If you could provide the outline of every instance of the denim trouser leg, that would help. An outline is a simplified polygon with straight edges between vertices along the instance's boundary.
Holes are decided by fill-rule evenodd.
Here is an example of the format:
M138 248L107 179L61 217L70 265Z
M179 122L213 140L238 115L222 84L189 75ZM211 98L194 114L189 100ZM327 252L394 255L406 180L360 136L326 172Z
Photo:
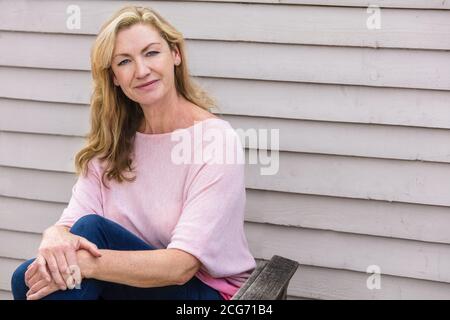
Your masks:
M144 288L140 288L114 283L106 282L94 279L84 279L81 284L81 289L66 290L57 291L43 298L45 300L82 300L109 299L131 299L174 300L180 299L193 300L223 300L218 291L201 282L198 278L194 277L184 285L174 285L162 287ZM154 248L118 224L112 221L95 214L82 216L72 227L70 232L83 237L96 244L99 249L120 250L154 250ZM32 263L35 259L30 259L19 266L14 273L11 281L14 300L26 299L26 293L28 290L24 280L24 275L27 269L28 265Z

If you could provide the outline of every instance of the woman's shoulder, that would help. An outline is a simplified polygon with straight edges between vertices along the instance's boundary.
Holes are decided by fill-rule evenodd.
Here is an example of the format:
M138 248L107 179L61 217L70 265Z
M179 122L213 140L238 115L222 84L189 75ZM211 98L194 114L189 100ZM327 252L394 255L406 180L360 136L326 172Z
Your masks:
M202 130L205 135L205 133L214 134L221 134L236 135L236 132L230 123L226 120L219 117L210 117L196 122L201 124Z
M194 124L201 124L202 129L213 129L225 131L234 131L230 123L229 122L206 110L197 106L196 105L194 116L193 115L194 120Z

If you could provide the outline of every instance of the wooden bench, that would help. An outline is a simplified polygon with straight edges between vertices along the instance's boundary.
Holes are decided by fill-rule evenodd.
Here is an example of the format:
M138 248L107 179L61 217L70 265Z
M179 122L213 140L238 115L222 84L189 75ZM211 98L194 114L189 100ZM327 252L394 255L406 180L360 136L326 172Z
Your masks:
M264 260L257 260L257 266L251 275L236 294L230 300L286 300L287 296L287 288L290 280L299 266L298 262L276 255L274 255L270 261Z

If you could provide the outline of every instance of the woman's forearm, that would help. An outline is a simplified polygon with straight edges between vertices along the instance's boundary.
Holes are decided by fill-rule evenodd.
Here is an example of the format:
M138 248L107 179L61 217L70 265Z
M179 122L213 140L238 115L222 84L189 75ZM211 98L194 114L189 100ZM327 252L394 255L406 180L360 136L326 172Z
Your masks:
M91 266L84 268L89 271L83 275L88 278L93 278L104 281L124 284L130 286L146 288L174 285L182 285L184 282L183 266L178 265L183 262L177 263L177 253L173 250L160 249L156 250L132 251L100 250L103 256L90 260Z

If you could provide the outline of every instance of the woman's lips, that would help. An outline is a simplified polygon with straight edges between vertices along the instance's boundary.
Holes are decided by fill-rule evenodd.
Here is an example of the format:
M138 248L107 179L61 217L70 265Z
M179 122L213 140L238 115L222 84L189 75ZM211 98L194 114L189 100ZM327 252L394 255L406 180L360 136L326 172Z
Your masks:
M155 86L159 81L160 80L156 80L154 81L153 81L146 85L137 87L136 88L140 90L149 90L154 88Z

